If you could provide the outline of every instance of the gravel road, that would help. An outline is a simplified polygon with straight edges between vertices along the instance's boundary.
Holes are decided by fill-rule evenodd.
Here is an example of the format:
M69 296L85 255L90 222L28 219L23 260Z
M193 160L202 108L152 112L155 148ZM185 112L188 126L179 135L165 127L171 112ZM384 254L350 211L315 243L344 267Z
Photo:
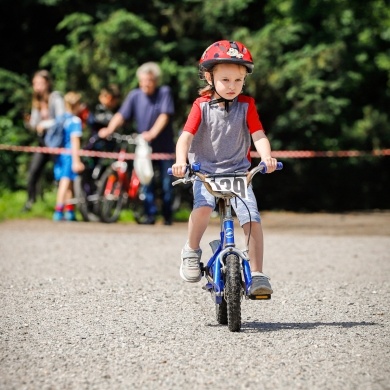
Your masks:
M390 212L361 214L316 214L262 213L266 244L265 272L271 276L274 292L272 300L263 302L244 300L242 306L242 331L234 334L215 322L214 305L208 294L201 289L202 283L186 284L178 276L179 254L186 237L186 224L139 226L130 224L58 223L41 220L0 222L0 389L15 389L241 389L341 389L345 390L390 389L390 289ZM210 253L207 243L218 236L218 224L212 222L203 240L204 258Z

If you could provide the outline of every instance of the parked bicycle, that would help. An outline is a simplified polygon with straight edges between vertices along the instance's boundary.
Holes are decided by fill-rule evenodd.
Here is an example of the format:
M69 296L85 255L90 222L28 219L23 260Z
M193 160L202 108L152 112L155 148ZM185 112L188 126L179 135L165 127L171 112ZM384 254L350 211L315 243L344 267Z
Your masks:
M129 206L133 213L136 220L140 218L143 213L143 203L144 197L142 191L142 187L133 167L133 164L126 161L125 157L129 145L136 145L137 135L122 135L114 132L111 136L120 146L118 159L111 164L106 170L100 179L98 188L99 206L99 214L101 222L110 223L116 222L119 218L120 214L124 207Z
M88 157L82 158L86 169L76 179L74 185L75 197L72 201L76 204L82 216L84 221L101 221L107 223L113 223L117 222L123 209L130 208L137 223L141 223L144 212L144 204L145 194L133 166L133 161L126 160L125 156L130 146L134 146L133 150L137 144L138 134L126 135L114 133L107 139L102 139L96 135L90 138L83 150L106 151L119 151L117 161L112 162L108 158ZM174 188L173 203L172 208L174 212L178 210L183 202L188 198L189 189L187 187L184 192ZM157 175L156 180L157 195L161 184Z
M100 213L100 197L98 191L100 181L104 172L110 163L108 159L97 157L81 157L85 167L83 172L75 178L74 185L75 199L73 200L81 214L84 221L88 222L89 221L95 222L100 220L99 211ZM102 152L112 152L115 147L115 141L112 140L102 139L97 135L93 135L82 149L86 150Z
M272 295L250 295L250 289L252 282L250 263L248 255L248 248L241 250L236 247L234 233L234 220L231 203L233 198L245 203L247 195L247 188L255 174L259 172L266 173L267 169L263 162L247 173L204 174L200 172L200 163L195 163L188 166L185 177L175 181L173 185L181 183L187 184L196 180L200 180L209 192L217 198L218 211L220 218L220 238L209 243L213 254L206 264L200 263L202 275L207 281L203 289L211 293L212 298L216 306L216 319L219 324L227 324L230 331L239 331L241 327L241 302L243 297L253 300L269 300ZM283 169L283 164L278 161L277 170ZM171 168L168 172L172 174Z

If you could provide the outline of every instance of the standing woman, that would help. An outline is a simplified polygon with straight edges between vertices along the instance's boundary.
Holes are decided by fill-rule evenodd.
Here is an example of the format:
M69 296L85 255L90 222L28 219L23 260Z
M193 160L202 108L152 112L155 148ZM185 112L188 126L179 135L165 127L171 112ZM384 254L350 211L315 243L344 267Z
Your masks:
M44 141L44 137L47 120L54 119L58 116L63 115L65 111L63 96L57 91L52 91L52 82L50 74L47 70L39 70L33 74L32 83L33 93L31 114L28 126L31 130L36 132L38 137L39 146L45 146ZM51 158L52 155L40 152L34 153L29 167L27 188L28 198L23 210L28 212L36 200L37 190L37 185L46 164Z

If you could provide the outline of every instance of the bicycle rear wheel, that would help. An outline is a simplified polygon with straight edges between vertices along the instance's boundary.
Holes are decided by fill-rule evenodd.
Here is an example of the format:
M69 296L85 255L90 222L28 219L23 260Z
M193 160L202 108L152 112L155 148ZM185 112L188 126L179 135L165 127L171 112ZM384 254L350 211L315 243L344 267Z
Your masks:
M226 267L225 290L225 298L227 303L227 307L228 327L231 332L240 331L241 325L241 279L240 260L238 256L233 254L229 254L226 259Z
M119 180L117 172L109 168L103 175L99 187L99 191L100 203L99 212L101 221L107 223L112 223L117 222L118 219L126 201L126 194L120 181Z

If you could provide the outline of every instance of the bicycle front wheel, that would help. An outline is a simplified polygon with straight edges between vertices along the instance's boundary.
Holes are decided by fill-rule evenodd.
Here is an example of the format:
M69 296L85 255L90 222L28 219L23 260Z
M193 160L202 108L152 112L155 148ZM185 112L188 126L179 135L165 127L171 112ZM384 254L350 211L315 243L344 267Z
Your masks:
M97 186L95 182L91 176L91 172L87 170L75 178L74 183L74 190L75 196L77 200L77 206L85 222L95 222L99 221L98 198L97 190Z
M241 325L241 279L240 260L238 256L234 254L229 254L226 259L225 291L225 298L227 303L227 307L228 327L231 332L240 331Z
M126 194L120 181L117 172L109 168L103 175L99 187L99 191L100 203L99 212L101 221L107 223L112 223L116 222L119 218L122 208L124 207Z

